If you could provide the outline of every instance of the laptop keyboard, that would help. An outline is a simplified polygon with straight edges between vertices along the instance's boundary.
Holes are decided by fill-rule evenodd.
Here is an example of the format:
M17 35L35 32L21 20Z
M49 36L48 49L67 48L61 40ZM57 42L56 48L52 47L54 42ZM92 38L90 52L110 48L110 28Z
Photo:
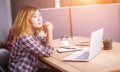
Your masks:
M86 52L81 55L75 58L76 59L87 59L89 55L89 52Z

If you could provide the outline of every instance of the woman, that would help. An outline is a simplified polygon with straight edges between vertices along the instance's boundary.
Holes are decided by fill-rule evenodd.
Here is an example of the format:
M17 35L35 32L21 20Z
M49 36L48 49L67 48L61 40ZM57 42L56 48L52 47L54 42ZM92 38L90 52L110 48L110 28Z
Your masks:
M53 47L50 46L50 43L51 45L53 39L52 34L53 25L49 22L46 22L44 25L43 22L42 17L40 12L39 8L38 8L34 6L24 6L18 13L12 28L13 33L14 37L12 44L12 51L10 55L9 63L9 67L8 67L10 71L11 72L36 72L38 69L38 64L40 55L41 56L51 56L53 52ZM42 35L43 33L41 32L46 32L44 33L46 34ZM46 38L47 39L42 39L42 38Z

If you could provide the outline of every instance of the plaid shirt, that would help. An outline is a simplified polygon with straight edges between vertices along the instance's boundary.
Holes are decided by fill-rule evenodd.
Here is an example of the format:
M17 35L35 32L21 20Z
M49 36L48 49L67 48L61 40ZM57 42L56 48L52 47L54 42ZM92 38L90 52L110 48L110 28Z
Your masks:
M35 40L31 35L25 34L27 35L24 35L18 38L16 42L12 44L14 45L13 46L9 61L9 70L12 72L36 72L38 68L39 55L50 56L51 56L51 55L53 52L53 47L52 47L48 44L43 45L40 40L38 36L37 35Z

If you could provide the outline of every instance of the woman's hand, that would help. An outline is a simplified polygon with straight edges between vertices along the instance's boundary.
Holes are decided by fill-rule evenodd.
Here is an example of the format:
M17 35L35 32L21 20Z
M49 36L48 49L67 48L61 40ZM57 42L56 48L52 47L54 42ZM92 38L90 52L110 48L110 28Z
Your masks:
M52 31L53 29L53 24L50 22L45 22L45 24L43 25L45 33L48 33Z
M53 40L53 24L50 22L45 22L45 25L44 23L43 28L45 32L47 35L47 39L46 39L48 44L49 42L51 44Z

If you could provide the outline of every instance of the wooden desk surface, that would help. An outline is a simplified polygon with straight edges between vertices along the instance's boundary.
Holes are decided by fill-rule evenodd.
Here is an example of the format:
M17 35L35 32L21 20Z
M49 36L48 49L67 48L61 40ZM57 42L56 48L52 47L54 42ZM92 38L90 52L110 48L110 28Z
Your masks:
M48 57L42 58L43 61L62 71L65 72L120 72L120 43L114 42L113 41L112 50L102 50L102 52L90 61L88 62L71 62L63 61L62 59L67 56L71 54L72 53L74 52L59 53L57 52L57 48L61 47L60 46L60 40L58 39L59 40L54 40L53 45L55 47L54 54L53 53L52 57ZM75 44L79 42L81 40L89 40L89 38L82 37L76 38L78 37L71 39L70 38L70 43L74 45Z

